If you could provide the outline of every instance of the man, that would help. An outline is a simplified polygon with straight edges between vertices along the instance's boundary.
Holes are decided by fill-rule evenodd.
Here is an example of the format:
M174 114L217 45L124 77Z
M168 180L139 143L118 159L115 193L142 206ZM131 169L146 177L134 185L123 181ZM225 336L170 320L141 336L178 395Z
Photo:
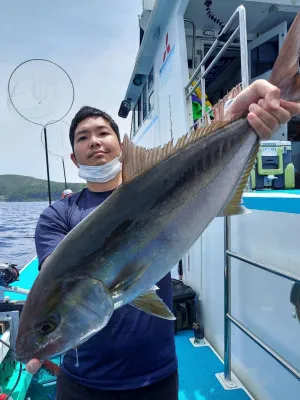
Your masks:
M106 327L77 349L68 352L65 356L57 384L57 400L102 399L176 400L178 396L177 363L174 344L173 323L147 314L128 305L116 311ZM36 230L36 245L40 268L47 255L51 254L55 248L68 232L96 207L102 203L122 182L121 165L119 158L121 151L120 137L118 127L111 117L99 110L85 106L75 115L70 128L70 139L73 150L71 157L74 163L79 169L79 176L87 180L87 187L81 192L56 202L45 210L40 217ZM249 110L248 121L261 138L268 139L280 124L287 122L295 115L300 114L300 105L281 100L279 90L266 81L258 80L240 93L226 111L226 118L238 113ZM158 292L168 306L172 307L171 279L169 274L157 284L160 288ZM34 359L27 364L27 371L35 373L42 363Z
M70 189L65 189L62 193L61 199L63 199L67 197L72 195L73 193L74 192Z

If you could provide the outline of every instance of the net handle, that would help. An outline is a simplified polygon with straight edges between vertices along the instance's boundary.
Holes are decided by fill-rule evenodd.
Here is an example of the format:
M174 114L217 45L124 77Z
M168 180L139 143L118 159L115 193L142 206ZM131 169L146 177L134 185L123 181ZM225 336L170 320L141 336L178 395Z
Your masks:
M53 152L51 152L48 148L48 153L56 157L62 158L62 159L68 155L69 154L70 154L69 152L64 154L64 155L57 154ZM61 119L62 120L56 121L51 121L51 123L46 124L48 125L53 124L58 122L62 122L69 126L70 127L69 123ZM41 142L43 147L45 148L45 145L43 141L43 134L44 132L42 128L41 135Z

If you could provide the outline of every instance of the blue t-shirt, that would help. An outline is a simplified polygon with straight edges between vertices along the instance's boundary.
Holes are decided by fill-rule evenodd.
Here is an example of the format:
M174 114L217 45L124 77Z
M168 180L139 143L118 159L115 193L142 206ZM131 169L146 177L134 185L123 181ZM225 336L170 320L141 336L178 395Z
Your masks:
M71 378L86 386L106 390L123 390L137 388L151 384L172 374L177 368L177 361L174 342L174 322L151 316L129 305L126 305L115 311L106 327L78 348L78 356L79 366L76 368L76 351L72 350L66 353L63 360L62 371ZM39 268L46 257L50 255L66 234L72 229L86 216L106 199L113 192L92 192L85 188L80 192L64 199L58 200L51 205L41 214L36 229L36 246L39 263ZM169 272L157 285L159 289L157 293L172 310L172 297L171 276Z

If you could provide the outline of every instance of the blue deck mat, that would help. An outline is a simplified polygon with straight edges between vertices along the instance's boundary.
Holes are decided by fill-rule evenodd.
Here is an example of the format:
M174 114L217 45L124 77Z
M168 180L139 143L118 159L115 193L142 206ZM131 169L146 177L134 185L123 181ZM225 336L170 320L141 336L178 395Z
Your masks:
M209 346L195 348L188 339L194 336L192 331L180 331L175 337L177 354L179 365L179 400L232 400L249 400L249 396L241 389L231 390L225 390L217 379L215 374L222 372L224 368L222 363Z

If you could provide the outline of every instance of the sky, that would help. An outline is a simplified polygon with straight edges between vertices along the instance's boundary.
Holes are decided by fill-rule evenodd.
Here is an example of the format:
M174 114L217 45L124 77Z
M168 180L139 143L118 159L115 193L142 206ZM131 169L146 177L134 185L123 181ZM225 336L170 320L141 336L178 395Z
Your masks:
M124 98L134 65L139 45L139 34L138 17L142 11L142 0L136 0L53 0L49 1L31 0L12 0L2 4L0 30L0 118L1 122L0 139L0 174L17 174L46 179L45 149L41 126L29 122L19 116L9 102L8 89L9 78L18 65L30 59L47 59L61 66L68 74L73 82L75 95L73 106L63 121L47 128L49 150L50 180L63 182L62 155L65 162L67 182L84 182L78 176L77 169L69 158L68 125L81 106L88 105L102 109L111 115L119 125L121 136L130 132L131 114L125 119L119 118L117 114L121 102ZM17 69L11 80L12 99L22 113L39 122L44 122L48 118L64 114L68 109L72 100L72 89L65 73L53 65L43 62L34 65L30 62ZM41 103L47 105L47 112L31 106L38 101L47 97L50 101ZM33 76L33 70L37 87L32 90L32 83L28 84L28 74Z

